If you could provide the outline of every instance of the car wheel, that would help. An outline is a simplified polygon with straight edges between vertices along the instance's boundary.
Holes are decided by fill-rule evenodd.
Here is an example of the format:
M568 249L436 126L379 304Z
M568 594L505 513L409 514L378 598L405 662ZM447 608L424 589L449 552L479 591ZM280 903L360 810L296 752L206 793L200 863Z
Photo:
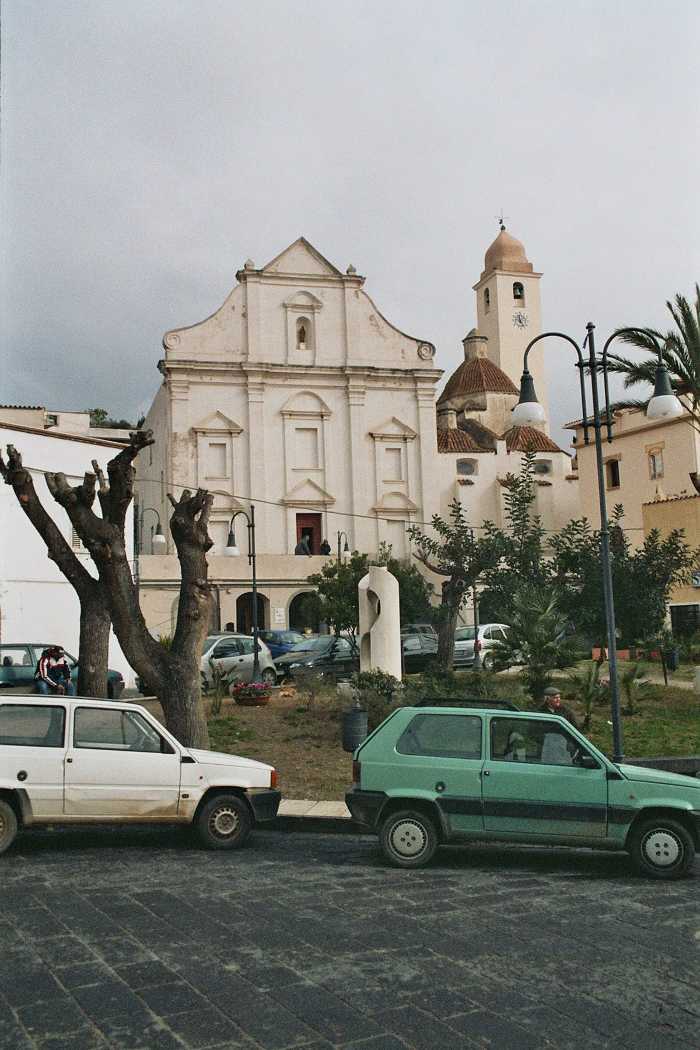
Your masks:
M380 830L380 845L387 859L395 866L405 868L417 868L426 865L434 854L438 844L437 832L432 821L420 812L408 810L394 813L385 819Z
M252 818L246 803L236 795L218 795L203 805L197 819L197 829L200 839L205 846L211 849L231 849L239 847L244 843L252 827Z
M485 654L482 660L482 670L489 672L493 671L494 667L494 656L490 654Z
M11 806L5 801L0 798L0 854L4 853L12 844L16 838L18 827L16 814Z
M261 678L263 683L267 685L276 685L277 681L277 676L273 668L266 668L262 673Z
M691 835L681 823L670 818L659 817L642 821L632 832L629 844L629 851L633 865L640 874L659 879L673 879L681 877L687 873L693 863L695 851Z

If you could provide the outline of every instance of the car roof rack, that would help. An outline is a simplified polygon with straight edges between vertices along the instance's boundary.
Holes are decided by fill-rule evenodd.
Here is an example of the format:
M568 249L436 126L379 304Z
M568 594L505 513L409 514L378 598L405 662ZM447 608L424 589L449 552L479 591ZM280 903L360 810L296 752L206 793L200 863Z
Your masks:
M521 710L511 701L504 699L478 698L472 697L440 697L438 698L424 698L416 702L413 706L420 707L441 706L466 707L503 709L513 711Z

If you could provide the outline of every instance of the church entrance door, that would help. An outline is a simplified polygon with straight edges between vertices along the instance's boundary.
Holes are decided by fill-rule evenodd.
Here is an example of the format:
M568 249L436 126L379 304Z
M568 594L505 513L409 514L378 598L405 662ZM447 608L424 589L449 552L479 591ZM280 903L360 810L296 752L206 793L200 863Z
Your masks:
M299 513L296 518L297 544L303 540L306 536L312 554L317 555L320 553L322 520L321 514L315 513L307 513L303 514Z

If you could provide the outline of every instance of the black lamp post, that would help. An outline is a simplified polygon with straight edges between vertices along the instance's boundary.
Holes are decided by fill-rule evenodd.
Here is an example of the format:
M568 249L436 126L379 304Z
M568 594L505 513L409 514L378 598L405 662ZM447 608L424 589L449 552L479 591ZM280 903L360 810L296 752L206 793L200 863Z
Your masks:
M251 505L249 514L243 510L239 510L231 517L229 525L229 533L225 553L230 556L240 556L240 551L236 543L234 528L235 519L241 515L246 519L248 533L248 560L252 570L252 626L254 649L253 676L252 680L256 682L260 680L258 634L259 636L257 583L256 566L255 528L255 507Z
M347 554L350 552L349 542L347 533L343 531L337 531L337 560L339 565L342 559L341 550L341 543L344 536L345 542L342 549L342 553Z
M532 340L525 350L519 402L512 411L512 422L514 426L542 423L545 417L544 408L537 400L532 376L527 367L529 353L534 344L545 338L555 337L563 339L573 346L577 353L583 418L584 442L589 445L589 422L587 413L584 374L587 366L590 374L593 409L592 422L594 433L601 526L601 559L609 660L613 735L613 761L617 763L623 761L624 756L617 669L615 612L610 554L601 430L602 425L599 401L597 374L602 371L604 379L605 407L605 421L608 442L612 442L612 420L610 408L608 373L608 350L614 339L626 333L643 331L648 336L646 329L626 328L617 330L606 340L601 357L596 356L594 338L595 325L589 322L583 348L588 347L588 366L584 360L582 350L573 338L560 332L543 333ZM671 418L682 414L683 408L673 392L668 372L663 362L661 346L655 341L658 357L654 394L647 407L647 417L651 419Z
M140 518L140 534L143 530L143 519L146 514L150 512L155 514L156 518L156 523L155 532L151 539L152 553L157 554L165 553L167 542L163 532L159 512L154 508L145 508L141 511ZM139 536L139 543L142 537Z

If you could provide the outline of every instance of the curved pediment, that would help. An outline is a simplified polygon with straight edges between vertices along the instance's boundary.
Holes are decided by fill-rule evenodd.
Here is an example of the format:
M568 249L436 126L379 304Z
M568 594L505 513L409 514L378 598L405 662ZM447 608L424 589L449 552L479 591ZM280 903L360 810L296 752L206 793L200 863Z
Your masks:
M284 304L288 309L315 312L321 310L323 304L320 299L311 293L305 290L298 290L286 300Z
M280 410L283 416L306 418L329 418L332 414L329 407L322 398L312 391L301 391L290 397Z
M417 505L403 493L399 491L390 491L383 494L380 500L372 509L375 513L382 514L409 514L416 513L418 509Z

